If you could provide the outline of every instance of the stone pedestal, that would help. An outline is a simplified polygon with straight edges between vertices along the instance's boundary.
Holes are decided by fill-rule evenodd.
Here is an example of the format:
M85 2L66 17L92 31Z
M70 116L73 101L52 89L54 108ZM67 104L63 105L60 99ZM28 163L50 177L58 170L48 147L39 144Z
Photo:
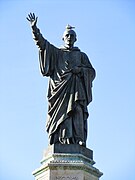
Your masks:
M76 144L68 145L54 144L56 145L49 146L47 150L44 153L43 158L41 162L41 167L37 169L33 172L34 177L35 175L35 180L99 180L103 173L101 173L98 169L93 166L95 163L93 160L93 151L89 149Z

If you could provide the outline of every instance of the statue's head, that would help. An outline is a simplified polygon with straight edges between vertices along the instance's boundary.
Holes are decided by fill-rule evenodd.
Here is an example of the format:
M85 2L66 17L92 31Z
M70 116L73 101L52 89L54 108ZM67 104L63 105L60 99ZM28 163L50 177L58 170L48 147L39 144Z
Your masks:
M67 24L66 29L63 34L62 40L64 41L66 46L71 47L73 46L76 40L77 40L75 31L72 29L75 28L69 25L68 26Z

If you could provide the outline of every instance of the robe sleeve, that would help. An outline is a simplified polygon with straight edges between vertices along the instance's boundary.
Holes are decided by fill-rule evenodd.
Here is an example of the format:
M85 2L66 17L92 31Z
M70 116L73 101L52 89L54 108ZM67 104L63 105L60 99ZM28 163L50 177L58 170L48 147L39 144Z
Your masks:
M95 69L93 68L86 54L84 53L82 53L82 62L83 74L84 84L87 100L87 106L92 100L92 82L94 79L96 75Z
M41 33L40 34L40 30L36 27L38 26L32 26L32 30L33 38L36 44L40 50L43 49L44 49L45 41L45 40Z
M57 54L58 48L57 48L51 44L44 38L40 32L40 31L35 25L33 28L32 26L33 39L35 40L37 47L38 45L39 51L39 59L40 69L43 76L50 76L52 73L54 69L54 66L56 62L55 62L57 58Z
M43 76L51 76L51 74L52 74L55 67L56 62L57 58L56 56L57 56L56 50L54 46L50 44L46 39L45 42L44 49L40 49L39 52L39 57L40 69Z

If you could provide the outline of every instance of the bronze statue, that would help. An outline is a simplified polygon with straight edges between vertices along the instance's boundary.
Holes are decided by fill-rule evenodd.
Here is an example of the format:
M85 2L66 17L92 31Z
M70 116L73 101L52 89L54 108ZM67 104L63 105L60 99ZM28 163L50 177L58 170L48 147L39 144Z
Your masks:
M30 13L27 18L31 25L32 31L34 38L35 42L39 49L39 58L41 73L45 76L50 76L48 94L48 114L46 127L49 135L49 143L52 144L60 143L63 144L79 144L86 147L87 131L87 124L88 112L87 108L88 104L92 101L92 82L95 77L95 71L90 62L87 56L84 52L81 52L79 48L74 46L75 41L77 40L75 31L73 29L74 27L67 25L66 29L63 35L63 39L66 44L60 48L58 48L48 42L42 35L36 25L37 23L37 18L34 13Z

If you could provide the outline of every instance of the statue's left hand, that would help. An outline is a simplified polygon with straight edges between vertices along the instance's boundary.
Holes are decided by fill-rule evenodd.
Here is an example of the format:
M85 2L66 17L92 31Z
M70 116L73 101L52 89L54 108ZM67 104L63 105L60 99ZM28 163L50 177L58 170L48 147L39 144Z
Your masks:
M78 66L74 67L74 69L72 69L72 72L75 74L79 74L81 71L81 67L76 67Z

